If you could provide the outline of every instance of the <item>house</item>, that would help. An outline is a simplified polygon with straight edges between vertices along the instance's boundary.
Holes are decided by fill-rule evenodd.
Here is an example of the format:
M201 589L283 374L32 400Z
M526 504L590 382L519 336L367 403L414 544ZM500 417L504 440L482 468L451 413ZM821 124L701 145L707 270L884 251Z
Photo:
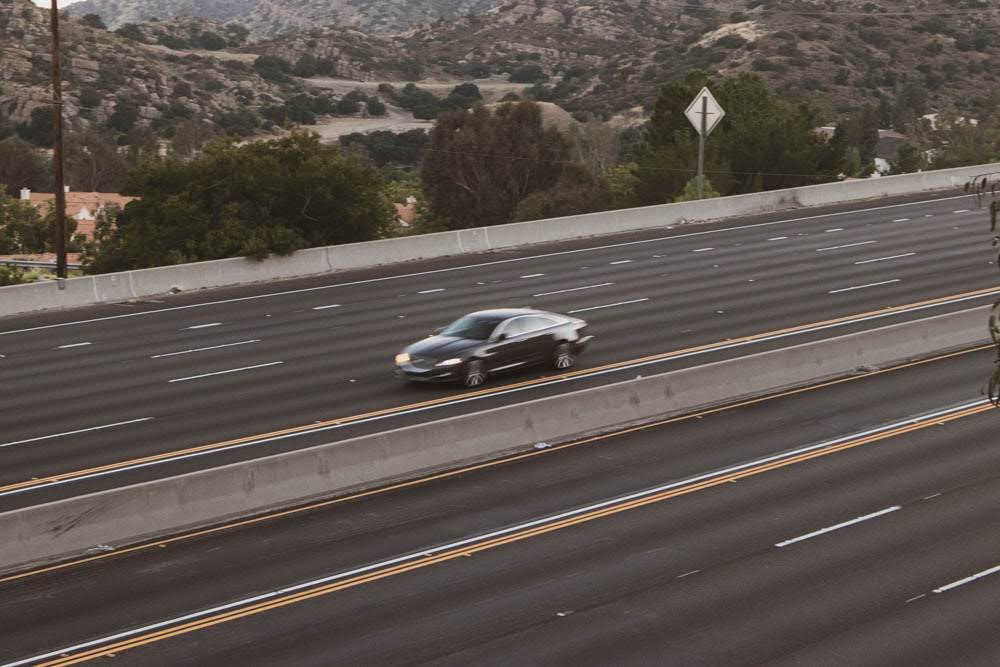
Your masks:
M412 226L417 220L418 216L418 202L416 198L412 196L408 196L405 203L394 203L396 214L396 221L401 227L408 228Z
M77 221L77 234L81 234L88 240L92 241L98 216L110 206L124 208L126 204L138 198L112 193L88 192L71 192L67 186L65 195L66 207L66 214ZM47 215L54 202L55 193L36 193L24 187L20 192L20 200L29 202L43 215Z

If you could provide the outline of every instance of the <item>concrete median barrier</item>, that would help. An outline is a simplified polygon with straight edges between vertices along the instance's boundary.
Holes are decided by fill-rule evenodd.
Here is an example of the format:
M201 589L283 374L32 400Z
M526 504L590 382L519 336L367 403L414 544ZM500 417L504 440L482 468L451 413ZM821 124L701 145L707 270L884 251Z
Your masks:
M988 307L969 310L633 380L385 432L27 508L0 514L0 571L9 571L37 563L79 555L99 545L118 546L187 529L404 479L534 447L538 443L555 443L588 434L684 413L849 374L859 368L883 366L945 350L967 347L988 340Z
M916 193L958 189L975 176L999 171L1000 165L983 165L811 186L704 200L612 211L451 232L438 233L303 250L288 257L272 257L262 261L237 258L134 271L121 274L120 282L86 277L67 280L64 290L37 289L32 285L0 288L0 316L162 295L176 290L189 291L388 265L398 263L501 250L544 243L666 227L682 223L715 221L795 208L841 204Z

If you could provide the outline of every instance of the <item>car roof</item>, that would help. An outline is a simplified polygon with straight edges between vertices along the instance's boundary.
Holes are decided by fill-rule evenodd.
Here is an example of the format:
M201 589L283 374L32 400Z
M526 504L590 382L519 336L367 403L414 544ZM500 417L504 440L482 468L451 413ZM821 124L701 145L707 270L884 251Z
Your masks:
M492 319L507 319L524 315L553 315L547 312L533 309L519 308L504 308L502 309L492 309L473 312L468 315L472 317Z

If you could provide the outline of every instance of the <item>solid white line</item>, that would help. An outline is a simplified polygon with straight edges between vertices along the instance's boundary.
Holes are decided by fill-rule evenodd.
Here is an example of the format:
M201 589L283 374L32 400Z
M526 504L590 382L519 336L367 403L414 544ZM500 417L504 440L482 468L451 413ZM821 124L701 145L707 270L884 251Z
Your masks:
M816 252L823 252L833 250L848 248L867 245L876 243L878 241L872 240L868 241L836 246L832 247L828 247L816 249Z
M627 366L607 369L568 378L557 377L537 384L508 389L480 396L464 397L438 404L319 427L315 429L248 441L242 443L113 469L73 478L56 480L33 486L9 490L0 492L0 498L130 471L262 444L335 430L348 426L373 422L430 411L436 409L518 393L584 379L588 379L643 367L769 342L891 317L1000 295L1000 288L980 295L962 297L945 302L916 306L905 310L881 312L862 318L811 327L795 331L780 333L751 340L740 341L715 348L696 350L631 364ZM964 408L986 404L987 400L983 399Z
M789 238L786 236L780 236L778 237L773 237L766 240L770 241L774 241L785 240Z
M169 380L168 383L174 383L227 374L279 365L285 363L282 361L278 361L258 365L226 370L199 375Z
M908 253L872 259L854 262L855 265L861 265L865 264L885 261L913 256L914 256L918 253L912 252Z
M447 290L444 288L437 288L435 289L431 289L420 291L419 290L418 294L428 294L442 292Z
M824 230L824 233L830 233L844 231L844 229L842 228L834 228L830 229Z
M145 316L181 310L198 308L340 288L473 269L510 263L528 261L575 254L716 234L826 218L843 215L851 215L915 205L931 204L974 196L964 194L954 196L861 209L834 212L809 216L674 235L541 254L424 271L313 287L282 291L186 305L53 324L0 332L0 336L120 319Z
M648 301L650 298L642 298L633 300L585 308L567 311L572 314L614 307L632 304Z
M151 356L150 359L155 359L182 355L231 347L261 342L260 338L252 340L238 342L213 346L161 354Z
M243 606L312 588L407 562L416 562L445 552L557 522L610 507L618 506L673 489L720 477L775 461L788 459L810 451L831 447L844 442L908 425L931 420L972 407L986 404L988 400L982 399L972 403L939 411L893 424L781 453L606 500L481 534L432 547L415 550L409 553L349 570L311 580L129 630L110 635L6 664L0 667L17 667L112 642Z
M541 273L536 273L532 274L529 274L521 276L522 279L527 279L546 276L545 275L547 274Z
M901 282L901 279L894 279L890 280L852 287L838 289L829 291L830 294L834 294L869 288L879 286Z
M714 250L714 248L712 247L705 247L707 248L702 248L693 250L692 252L697 253L705 252Z
M312 310L323 310L337 308L341 307L341 304L333 304L329 305L313 307Z
M677 576L678 579L684 578L698 573L701 571L699 570L694 570Z
M222 322L214 322L216 323L211 323L186 327L186 330L194 330L214 327L221 326Z
M531 295L534 297L538 297L561 294L571 292L586 290L614 285L616 283L610 282L585 286L560 290L556 291L542 293Z
M1000 572L1000 565L999 565L956 581L941 587L933 590L934 593L942 593L974 581L981 578Z
M88 428L67 432L4 443L0 444L0 448L2 448L44 440L57 438L89 432L108 429L120 426L132 424L152 420L152 417L143 418Z
M80 343L70 344L59 346L54 349L67 349L92 345L92 342L82 342Z
M774 544L779 548L809 539L853 525L900 510L902 506L893 506L867 515L861 516L851 520L825 528L794 538Z
M622 260L610 262L609 265L618 265L632 263L633 261L634 260L627 259L626 260Z
M892 222L896 223L901 222L905 222L910 220L910 218L900 218L892 221Z

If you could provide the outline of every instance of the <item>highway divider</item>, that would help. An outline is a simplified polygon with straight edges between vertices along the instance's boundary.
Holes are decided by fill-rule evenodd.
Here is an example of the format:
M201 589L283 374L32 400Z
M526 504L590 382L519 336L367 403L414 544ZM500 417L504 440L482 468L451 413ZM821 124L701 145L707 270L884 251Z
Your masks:
M0 572L139 541L402 480L534 448L541 443L554 444L591 434L687 413L847 375L872 367L882 367L948 350L966 348L989 341L987 306L761 353L379 433L20 509L0 514Z
M503 250L549 242L666 227L682 223L706 222L791 209L839 204L934 191L959 190L974 177L1000 171L1000 165L992 164L857 180L694 201L596 213L543 220L326 247L306 249L285 257L270 257L262 261L235 258L0 288L0 316L102 303L114 303L177 292L229 286L381 266L405 262Z

